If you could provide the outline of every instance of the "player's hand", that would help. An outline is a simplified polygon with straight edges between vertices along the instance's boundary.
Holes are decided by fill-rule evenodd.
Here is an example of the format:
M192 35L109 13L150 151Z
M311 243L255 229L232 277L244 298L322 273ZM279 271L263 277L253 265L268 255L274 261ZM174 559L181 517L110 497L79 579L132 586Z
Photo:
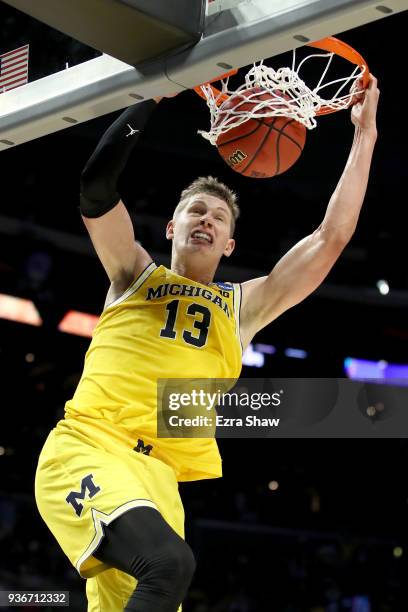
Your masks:
M361 93L355 95L352 99L353 106L351 112L351 119L353 124L362 130L376 133L376 116L379 97L380 92L377 85L377 80L371 73L369 76L369 83L366 89ZM351 90L358 91L362 89L362 84L359 78L355 83Z

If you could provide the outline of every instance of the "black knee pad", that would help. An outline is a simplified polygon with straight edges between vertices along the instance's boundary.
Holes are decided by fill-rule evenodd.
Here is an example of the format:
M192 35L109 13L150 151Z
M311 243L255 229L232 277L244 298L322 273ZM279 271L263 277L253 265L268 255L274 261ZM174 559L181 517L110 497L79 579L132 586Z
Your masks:
M95 556L109 565L134 576L138 582L136 590L129 601L126 610L154 610L158 612L176 611L183 599L191 582L196 566L192 550L184 540L171 528L158 511L148 507L134 508L120 517L107 527L105 537Z
M164 541L142 557L138 553L134 556L131 569L133 574L139 581L144 583L151 582L160 583L178 591L187 589L193 576L196 566L193 552L186 542L178 538L170 538Z

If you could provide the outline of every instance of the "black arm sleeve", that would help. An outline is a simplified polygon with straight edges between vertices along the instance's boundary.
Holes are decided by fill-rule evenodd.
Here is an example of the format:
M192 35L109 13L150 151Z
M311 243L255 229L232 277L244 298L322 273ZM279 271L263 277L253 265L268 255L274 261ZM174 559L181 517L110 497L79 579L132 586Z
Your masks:
M126 109L105 132L94 152L88 161L81 175L80 188L80 210L83 216L94 218L101 216L113 208L120 201L120 196L116 189L119 177L122 172L143 128L157 104L153 99L141 103L135 104Z

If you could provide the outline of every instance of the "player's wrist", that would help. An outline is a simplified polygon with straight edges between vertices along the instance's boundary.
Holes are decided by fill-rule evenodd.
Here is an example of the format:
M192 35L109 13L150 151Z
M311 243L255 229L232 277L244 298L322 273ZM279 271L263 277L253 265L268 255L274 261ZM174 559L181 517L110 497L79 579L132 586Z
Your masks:
M370 142L375 143L377 136L377 129L375 124L365 126L357 125L355 127L356 131L356 135L358 136L360 140L364 140L366 142Z

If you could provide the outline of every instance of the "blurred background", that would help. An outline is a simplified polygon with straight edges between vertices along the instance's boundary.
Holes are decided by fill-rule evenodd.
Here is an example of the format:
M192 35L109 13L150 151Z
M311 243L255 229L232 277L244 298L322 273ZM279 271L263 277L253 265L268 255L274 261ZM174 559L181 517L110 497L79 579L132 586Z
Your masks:
M406 525L408 493L404 469L408 456L405 431L398 440L220 440L225 475L224 479L180 485L186 509L188 539L198 557L198 568L185 608L186 612L378 612L408 611ZM93 325L102 309L109 283L88 238L79 213L79 175L102 134L119 113L114 113L2 152L0 212L0 589L70 589L72 610L85 610L84 585L37 514L33 497L33 480L37 458L48 432L63 415L64 402L71 397L80 376ZM259 333L245 356L243 376L300 377L384 376L405 376L408 368L408 279L405 210L406 201L407 133L402 107L400 70L408 21L406 12L338 35L365 55L372 72L378 77L381 96L378 123L379 135L366 200L355 235L325 282L312 296ZM197 176L215 175L238 192L242 211L236 234L237 248L232 258L221 265L218 280L240 281L267 273L294 243L318 227L345 163L354 133L347 111L320 119L318 129L309 132L303 155L294 167L280 177L258 181L235 174L196 130L209 127L209 113L203 101L189 91L159 105L121 178L120 191L134 221L136 237L158 262L168 265L170 249L163 232L183 188ZM95 57L100 54L0 2L0 54L30 43L29 82Z

